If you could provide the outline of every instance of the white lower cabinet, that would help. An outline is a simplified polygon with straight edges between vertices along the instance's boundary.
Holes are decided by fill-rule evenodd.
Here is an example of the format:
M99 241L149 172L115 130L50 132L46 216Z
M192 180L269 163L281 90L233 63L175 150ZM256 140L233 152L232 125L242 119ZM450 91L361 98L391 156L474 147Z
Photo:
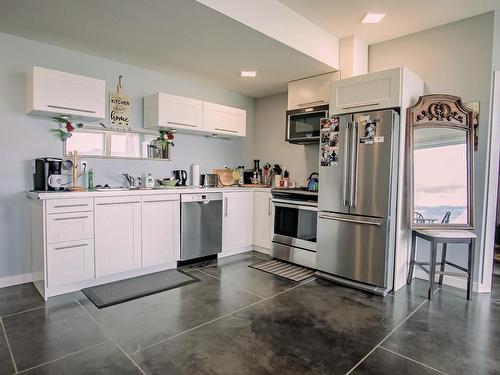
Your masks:
M94 239L87 239L89 240L62 242L64 243L50 244L47 247L47 286L51 287L78 282L94 278Z
M271 192L257 191L254 192L253 215L253 244L262 248L271 249L272 224L273 226L272 217L272 205L271 203L272 197Z
M162 196L143 197L142 204L142 267L148 267L175 262L180 259L180 199L179 195L166 195Z
M229 192L223 194L223 229L222 256L232 253L237 253L239 248L244 250L252 245L253 239L253 191L247 192Z
M141 197L134 196L127 197L95 198L95 257L96 277L100 277L141 268Z

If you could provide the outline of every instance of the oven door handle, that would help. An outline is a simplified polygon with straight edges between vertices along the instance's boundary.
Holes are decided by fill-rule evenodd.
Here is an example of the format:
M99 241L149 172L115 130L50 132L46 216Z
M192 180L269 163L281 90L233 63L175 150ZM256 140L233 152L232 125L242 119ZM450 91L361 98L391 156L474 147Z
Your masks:
M317 207L315 206L303 205L297 204L293 204L277 202L276 200L273 200L273 203L275 207L280 207L296 209L302 210L317 211Z

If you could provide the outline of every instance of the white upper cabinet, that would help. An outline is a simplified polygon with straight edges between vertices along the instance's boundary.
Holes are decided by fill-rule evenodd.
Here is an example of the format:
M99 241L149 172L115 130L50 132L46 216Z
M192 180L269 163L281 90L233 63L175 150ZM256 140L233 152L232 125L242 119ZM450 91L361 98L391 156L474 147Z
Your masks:
M105 107L106 103L105 94L105 82L106 81L63 72L34 66L28 77L27 110L27 114L50 115L48 116L68 115L74 118L89 121L95 121L105 118Z
M289 82L288 87L288 110L298 109L323 105L328 105L330 97L330 88L331 82L339 79L339 73L338 71Z
M200 100L161 93L157 93L144 98L144 127L150 129L168 128L188 132L198 132L204 134L222 134L230 136L245 136L246 132L246 111L241 109L202 101Z
M207 102L203 102L203 130L217 134L223 134L237 136L246 136L246 110Z
M157 93L144 98L144 128L157 129L162 127L167 128L190 130L202 130L203 101L199 100L162 93Z
M330 106L329 110L330 114L338 114L392 108L401 107L401 91L403 68L400 67L391 69L348 78L334 82L331 86Z

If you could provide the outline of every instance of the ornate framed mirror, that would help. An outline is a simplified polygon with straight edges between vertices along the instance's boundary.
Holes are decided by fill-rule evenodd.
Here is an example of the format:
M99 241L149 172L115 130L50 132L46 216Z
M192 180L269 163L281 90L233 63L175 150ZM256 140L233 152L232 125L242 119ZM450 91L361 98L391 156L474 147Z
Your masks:
M421 96L416 104L407 110L407 161L409 201L409 218L412 229L473 229L474 206L473 183L473 159L474 147L473 112L462 103L461 98L449 95L435 94Z

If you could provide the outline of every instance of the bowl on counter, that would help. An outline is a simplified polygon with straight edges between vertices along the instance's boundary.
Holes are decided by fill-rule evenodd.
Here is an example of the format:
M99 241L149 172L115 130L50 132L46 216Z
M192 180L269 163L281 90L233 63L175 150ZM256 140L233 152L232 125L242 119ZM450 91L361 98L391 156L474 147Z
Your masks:
M158 180L161 186L168 187L175 187L177 185L178 181L177 179L166 179L162 180Z

